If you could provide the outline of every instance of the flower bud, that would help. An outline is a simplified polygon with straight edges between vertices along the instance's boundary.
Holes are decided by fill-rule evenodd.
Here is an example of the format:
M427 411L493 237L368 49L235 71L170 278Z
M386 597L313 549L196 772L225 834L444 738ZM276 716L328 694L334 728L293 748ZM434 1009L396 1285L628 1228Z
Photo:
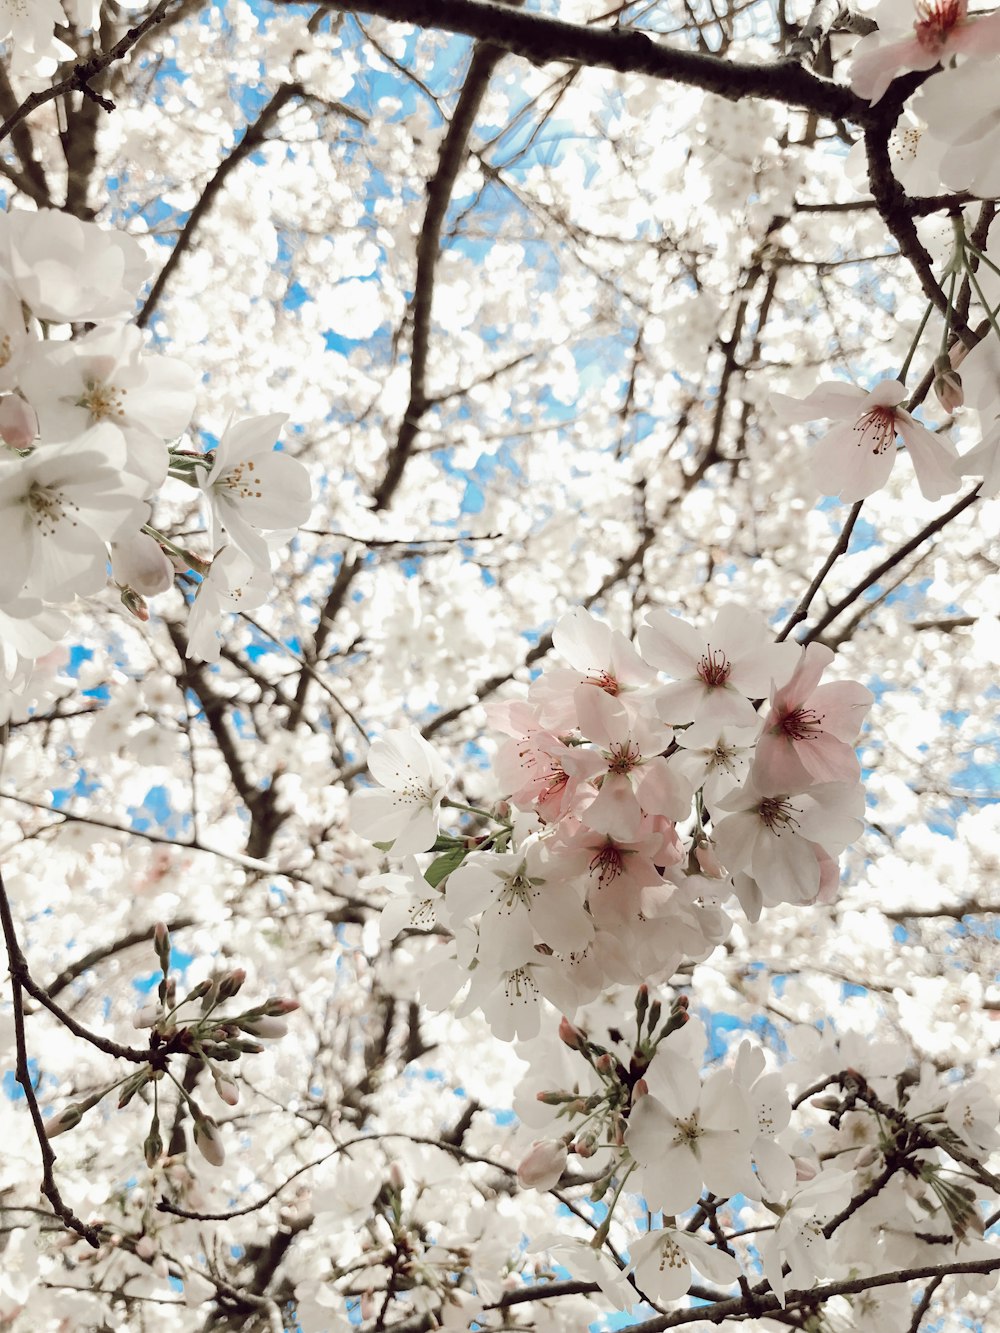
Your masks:
M952 412L964 405L964 394L961 376L952 366L948 354L943 354L934 361L935 374L933 384L934 392L945 411Z
M288 1024L283 1018L263 1016L257 1019L241 1021L239 1025L241 1029L265 1039L282 1037L288 1033Z
M50 1118L45 1123L45 1133L48 1140L75 1127L82 1120L83 1110L78 1104L72 1104Z
M160 921L155 924L153 934L154 950L164 970L168 969L170 957L171 946L169 930L165 922Z
M594 1067L598 1073L605 1075L613 1073L615 1066L614 1059L610 1053L606 1052L599 1056L595 1063Z
M195 1143L204 1158L213 1166L219 1167L225 1162L225 1150L217 1124L212 1119L203 1116L195 1121L194 1130Z
M818 1173L818 1169L814 1163L805 1158L795 1157L794 1162L797 1182L806 1182L815 1179Z
M149 1133L143 1144L144 1160L151 1170L163 1152L163 1145L159 1130L158 1120L154 1120Z
M149 534L139 531L111 543L112 574L117 584L127 587L144 596L154 596L167 590L172 586L174 574L173 567L159 545Z
M135 1252L138 1257L145 1260L149 1260L156 1254L157 1250L156 1244L151 1237L147 1235L143 1235L136 1241L135 1248Z
M32 407L17 394L9 394L0 401L0 436L6 445L18 450L30 448L38 434L38 424L36 415Z
M717 880L723 880L728 878L728 871L721 863L711 845L706 844L695 847L695 856L702 875Z
M572 1146L572 1150L578 1155L584 1158L588 1158L594 1155L597 1147L597 1137L592 1133L581 1136Z
M545 1191L554 1187L560 1178L565 1167L568 1154L568 1147L563 1141L549 1140L540 1140L535 1142L518 1167L517 1174L519 1183L522 1187Z
M648 1095L649 1090L647 1081L644 1079L640 1079L634 1084L632 1095L632 1101L634 1105L642 1096Z
M291 999L271 997L262 1008L262 1013L268 1017L276 1017L288 1015L296 1011L301 1007L298 1001Z
M222 977L219 983L218 999L222 1002L236 995L243 985L247 975L245 969L237 968Z
M389 1165L389 1180L391 1185L394 1190L399 1191L403 1188L404 1182L404 1177L402 1169L398 1162L394 1161Z
M239 1099L239 1087L233 1079L217 1071L213 1077L215 1090L218 1096L229 1106L235 1106Z
M558 1035L561 1041L571 1049L580 1049L585 1039L584 1033L564 1016L560 1020Z

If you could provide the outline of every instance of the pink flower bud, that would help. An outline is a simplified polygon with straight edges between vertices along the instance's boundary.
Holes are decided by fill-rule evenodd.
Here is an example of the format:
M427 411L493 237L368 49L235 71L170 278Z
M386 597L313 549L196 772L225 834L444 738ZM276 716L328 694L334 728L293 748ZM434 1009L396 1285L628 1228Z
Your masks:
M393 1161L389 1167L389 1180L392 1187L398 1191L402 1189L404 1184L404 1175L401 1167L398 1162Z
M553 1188L560 1178L565 1167L568 1155L568 1148L564 1142L555 1140L541 1140L535 1142L520 1164L517 1171L518 1181L523 1188L531 1188L542 1191Z
M275 1017L287 1015L297 1011L301 1006L297 1000L282 998L270 998L263 1007L263 1013L269 1017Z
M0 400L0 436L7 445L15 449L25 449L30 447L37 436L38 428L37 417L32 407L17 394L11 394Z
M564 1016L560 1021L558 1032L560 1040L571 1049L580 1049L585 1039L584 1033Z
M154 596L172 587L174 573L172 565L158 544L149 534L140 531L113 542L111 547L113 577L118 584L129 587L143 596Z
M195 1143L205 1160L214 1166L219 1167L224 1163L226 1154L219 1129L215 1122L206 1116L195 1121L194 1132Z
M606 1052L596 1059L595 1066L594 1066L598 1073L603 1074L609 1074L613 1072L615 1067L614 1060L610 1053Z
M721 863L711 845L707 844L695 847L695 856L701 873L707 877L714 879L721 880L728 878L728 871Z
M877 1149L870 1145L861 1148L856 1155L854 1161L853 1166L855 1170L863 1169L874 1164L878 1159L880 1155Z
M648 1084L645 1079L639 1079L634 1086L632 1096L633 1105L638 1099L649 1094Z
M806 1182L815 1179L818 1173L818 1170L815 1164L805 1158L797 1157L794 1161L797 1182Z
M239 1089L234 1080L221 1073L216 1073L213 1080L216 1093L227 1105L234 1106L239 1102Z
M220 1002L235 996L244 984L247 975L245 969L239 968L231 971L220 980L218 995Z

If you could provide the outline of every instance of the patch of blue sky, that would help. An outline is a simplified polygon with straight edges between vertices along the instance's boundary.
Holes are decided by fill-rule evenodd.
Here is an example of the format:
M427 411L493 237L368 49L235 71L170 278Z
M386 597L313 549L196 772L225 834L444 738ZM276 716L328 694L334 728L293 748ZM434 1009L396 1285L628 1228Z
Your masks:
M0 1081L4 1095L9 1100L14 1101L23 1100L25 1096L24 1090L16 1078L13 1070L5 1070ZM37 1088L40 1071L39 1061L33 1057L28 1057L28 1074L33 1086Z

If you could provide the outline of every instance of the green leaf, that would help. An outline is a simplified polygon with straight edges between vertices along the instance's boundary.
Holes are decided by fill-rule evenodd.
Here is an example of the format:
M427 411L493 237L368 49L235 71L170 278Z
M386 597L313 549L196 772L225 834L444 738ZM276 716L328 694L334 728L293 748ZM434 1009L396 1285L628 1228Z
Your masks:
M452 846L445 852L434 860L425 872L424 877L431 887L436 887L454 870L461 864L467 854L468 848L462 844Z

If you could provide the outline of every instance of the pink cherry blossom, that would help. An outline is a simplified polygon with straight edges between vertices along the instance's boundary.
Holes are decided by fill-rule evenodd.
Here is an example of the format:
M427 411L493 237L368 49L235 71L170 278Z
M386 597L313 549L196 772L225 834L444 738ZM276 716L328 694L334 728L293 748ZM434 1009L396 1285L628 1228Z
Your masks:
M554 648L570 664L570 668L551 668L534 682L529 690L531 701L539 706L545 724L555 730L570 730L577 724L573 703L575 689L582 684L595 687L614 697L624 693L643 689L655 681L655 674L643 661L628 638L582 608L575 608L556 624L552 634Z
M851 503L867 497L886 485L897 452L896 437L901 436L913 462L921 493L929 500L936 500L960 488L957 450L948 438L933 434L898 405L907 397L905 387L897 380L881 380L870 393L848 383L826 382L818 386L803 401L775 392L770 397L779 419L789 423L826 419L839 422L816 443L811 460L813 477L821 491Z
M854 92L874 104L882 98L892 81L903 72L929 70L959 54L983 58L1000 53L1000 14L969 16L967 0L917 0L913 36L890 41L882 31L862 39L854 50L851 71L851 86Z
M819 686L820 676L835 656L831 648L813 642L806 647L789 683L774 692L757 746L752 771L754 785L765 795L802 790L813 784L831 782L855 783L860 778L860 767L853 745L874 695L858 682L835 682Z

